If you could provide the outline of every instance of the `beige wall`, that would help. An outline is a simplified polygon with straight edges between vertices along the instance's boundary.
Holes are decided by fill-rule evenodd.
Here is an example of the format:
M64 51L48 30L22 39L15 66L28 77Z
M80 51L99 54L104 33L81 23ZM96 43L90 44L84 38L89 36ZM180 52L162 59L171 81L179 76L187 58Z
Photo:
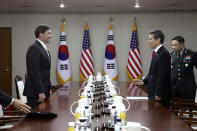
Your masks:
M17 73L23 76L26 72L26 62L25 57L28 46L33 43L35 39L34 34L34 30L37 25L41 24L45 24L49 25L52 29L52 33L53 37L48 47L50 51L52 59L51 80L53 85L58 84L56 77L56 66L58 50L60 32L61 26L61 17L66 17L66 27L67 39L73 75L73 80L78 82L79 78L79 64L81 53L82 44L84 27L84 18L88 16L90 32L90 37L92 45L92 49L94 61L95 69L96 72L101 72L103 67L104 55L107 38L108 29L109 25L109 18L111 15L114 19L114 28L115 42L120 81L127 81L126 69L127 61L132 29L133 19L136 18L137 22L141 55L142 64L143 70L143 75L146 75L149 69L151 58L151 48L150 50L147 43L148 41L148 32L155 29L160 29L164 32L165 36L165 45L171 52L170 42L171 44L171 38L178 34L184 36L186 41L186 47L193 48L191 49L197 50L196 38L197 30L197 12L186 12L188 13L180 12L169 12L165 13L137 13L115 14L51 14L47 13L35 14L28 13L4 14L0 14L0 27L12 27L12 75L13 95L15 95L14 77ZM197 72L195 69L195 73L197 77Z

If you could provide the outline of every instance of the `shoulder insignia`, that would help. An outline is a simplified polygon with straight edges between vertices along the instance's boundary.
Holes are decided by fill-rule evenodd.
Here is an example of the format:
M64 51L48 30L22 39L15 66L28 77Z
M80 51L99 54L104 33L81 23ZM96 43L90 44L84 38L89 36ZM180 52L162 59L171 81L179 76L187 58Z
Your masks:
M186 50L193 52L197 52L192 49L188 49Z

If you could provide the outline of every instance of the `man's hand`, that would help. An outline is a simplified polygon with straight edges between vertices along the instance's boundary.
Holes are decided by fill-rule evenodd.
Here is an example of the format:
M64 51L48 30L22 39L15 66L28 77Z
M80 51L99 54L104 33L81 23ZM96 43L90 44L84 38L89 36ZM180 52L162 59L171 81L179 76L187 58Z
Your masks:
M31 108L31 107L26 104L22 101L17 99L14 99L13 104L11 106L17 110L19 110L24 113L26 113L26 114L30 112Z
M39 96L38 102L40 103L44 101L45 101L46 97L44 93L40 93Z
M142 80L138 79L134 79L133 82L133 84L139 86L144 85L144 82Z

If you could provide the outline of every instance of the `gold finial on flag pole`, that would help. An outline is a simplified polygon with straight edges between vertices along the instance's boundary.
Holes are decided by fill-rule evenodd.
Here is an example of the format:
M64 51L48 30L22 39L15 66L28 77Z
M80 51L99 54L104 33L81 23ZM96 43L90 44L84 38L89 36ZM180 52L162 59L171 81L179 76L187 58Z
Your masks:
M88 30L88 17L85 17L85 24L86 22L85 26L85 30Z
M136 19L137 18L134 18L133 29L133 31L136 31L137 30Z
M65 22L65 17L62 17L62 22Z
M65 29L65 23L66 25L65 21L65 17L62 17L62 30L63 32L67 29Z
M113 17L110 17L109 20L111 22L113 22Z
M112 30L113 28L113 17L111 17L109 18L110 24L110 25L109 29Z

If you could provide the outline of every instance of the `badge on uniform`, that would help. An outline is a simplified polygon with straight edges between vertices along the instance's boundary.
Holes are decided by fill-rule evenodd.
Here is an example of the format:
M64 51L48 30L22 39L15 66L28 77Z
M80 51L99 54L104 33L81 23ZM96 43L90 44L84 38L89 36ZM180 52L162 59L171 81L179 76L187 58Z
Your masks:
M186 62L185 67L188 67L188 64Z
M190 63L191 57L192 56L189 55L185 56L184 60L185 66L186 67L190 66L189 65L188 63Z

